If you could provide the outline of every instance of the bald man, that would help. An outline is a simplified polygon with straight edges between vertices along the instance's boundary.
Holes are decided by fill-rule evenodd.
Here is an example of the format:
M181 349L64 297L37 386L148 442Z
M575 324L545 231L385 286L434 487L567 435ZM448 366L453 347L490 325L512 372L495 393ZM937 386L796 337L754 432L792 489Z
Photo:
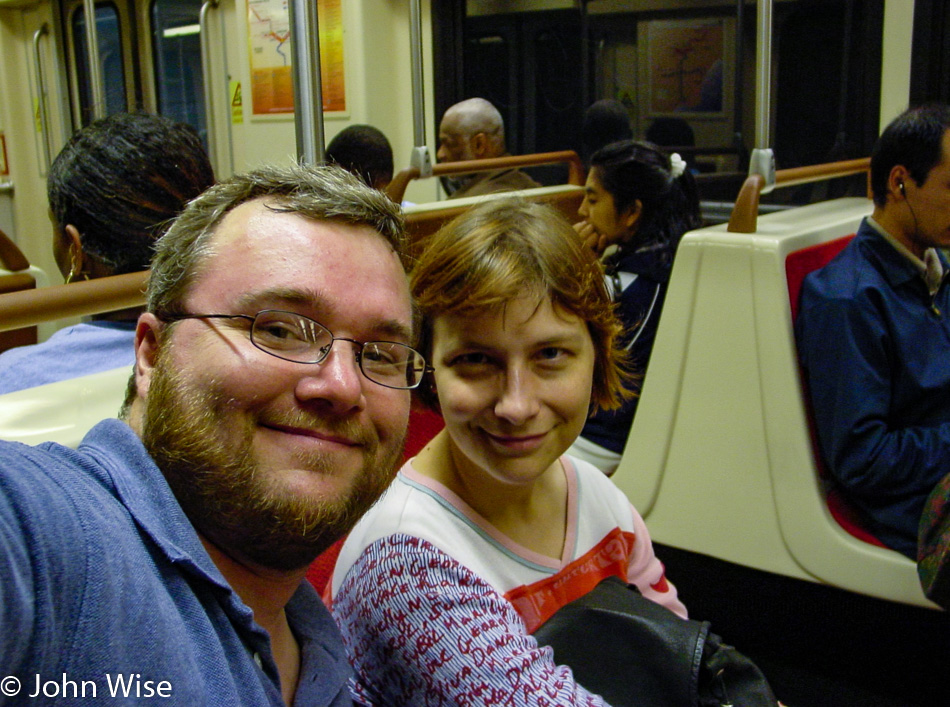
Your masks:
M470 98L451 106L445 113L440 125L437 158L440 163L465 161L506 156L504 125L501 113L488 101L481 98ZM532 188L541 185L516 168L498 170L461 175L451 180L442 180L450 199Z

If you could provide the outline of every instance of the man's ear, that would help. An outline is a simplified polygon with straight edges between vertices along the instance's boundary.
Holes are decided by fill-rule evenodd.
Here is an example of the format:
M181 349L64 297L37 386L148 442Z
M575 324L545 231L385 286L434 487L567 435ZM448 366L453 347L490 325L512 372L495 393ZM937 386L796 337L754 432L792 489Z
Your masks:
M888 176L887 189L889 195L894 198L900 200L904 199L906 195L906 184L912 179L906 167L902 165L895 165L891 170Z
M474 154L477 159L483 159L488 157L489 144L488 137L484 132L478 132L470 138L470 143L472 154Z
M134 372L136 380L136 388L138 397L144 400L147 396L158 353L160 333L164 324L153 314L149 312L142 313L138 320L135 333L135 363Z

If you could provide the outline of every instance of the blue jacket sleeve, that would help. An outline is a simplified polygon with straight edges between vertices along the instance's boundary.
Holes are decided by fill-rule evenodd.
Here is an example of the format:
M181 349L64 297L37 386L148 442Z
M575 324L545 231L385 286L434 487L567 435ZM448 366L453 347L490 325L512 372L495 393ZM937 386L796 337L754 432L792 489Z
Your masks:
M803 306L797 329L799 353L810 394L816 428L824 460L831 474L845 487L856 494L881 498L926 493L946 474L950 465L950 423L927 427L902 426L891 419L895 347L870 302L831 298L808 302L804 292Z

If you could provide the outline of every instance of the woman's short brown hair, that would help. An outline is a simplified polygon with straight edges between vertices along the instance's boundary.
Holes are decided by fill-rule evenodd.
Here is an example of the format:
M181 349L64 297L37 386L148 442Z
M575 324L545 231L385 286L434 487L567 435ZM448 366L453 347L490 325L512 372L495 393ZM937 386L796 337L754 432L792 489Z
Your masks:
M487 309L502 310L507 303L520 297L536 297L539 303L548 296L554 305L586 322L593 342L595 361L591 403L594 410L615 410L631 393L623 386L631 377L623 368L627 353L618 347L618 337L622 329L606 286L602 266L564 218L550 206L506 196L476 205L447 224L427 241L410 275L412 294L421 317L419 348L429 362L432 357L432 321L436 316L448 314L467 316ZM421 400L437 410L438 403L430 379L417 389Z

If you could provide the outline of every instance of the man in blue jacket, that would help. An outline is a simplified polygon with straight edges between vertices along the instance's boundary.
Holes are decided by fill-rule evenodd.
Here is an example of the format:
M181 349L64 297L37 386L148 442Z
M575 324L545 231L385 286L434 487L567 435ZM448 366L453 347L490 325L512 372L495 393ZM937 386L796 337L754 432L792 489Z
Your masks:
M121 418L99 422L75 450L48 443L36 447L0 443L0 703L37 705L67 698L81 704L152 703L179 705L350 705L348 663L334 621L304 577L310 561L349 529L387 485L401 456L409 409L409 389L418 383L425 364L411 347L412 315L405 272L404 229L398 207L339 168L263 168L215 185L187 207L158 245L149 282L147 310L137 322L135 369Z
M940 479L950 471L950 287L946 284L947 262L939 249L950 247L950 108L939 104L907 110L885 129L874 148L871 161L871 185L875 207L845 250L826 267L808 276L803 284L797 328L798 350L810 393L821 453L830 473L866 521L869 529L888 546L916 559L917 530L925 499Z

